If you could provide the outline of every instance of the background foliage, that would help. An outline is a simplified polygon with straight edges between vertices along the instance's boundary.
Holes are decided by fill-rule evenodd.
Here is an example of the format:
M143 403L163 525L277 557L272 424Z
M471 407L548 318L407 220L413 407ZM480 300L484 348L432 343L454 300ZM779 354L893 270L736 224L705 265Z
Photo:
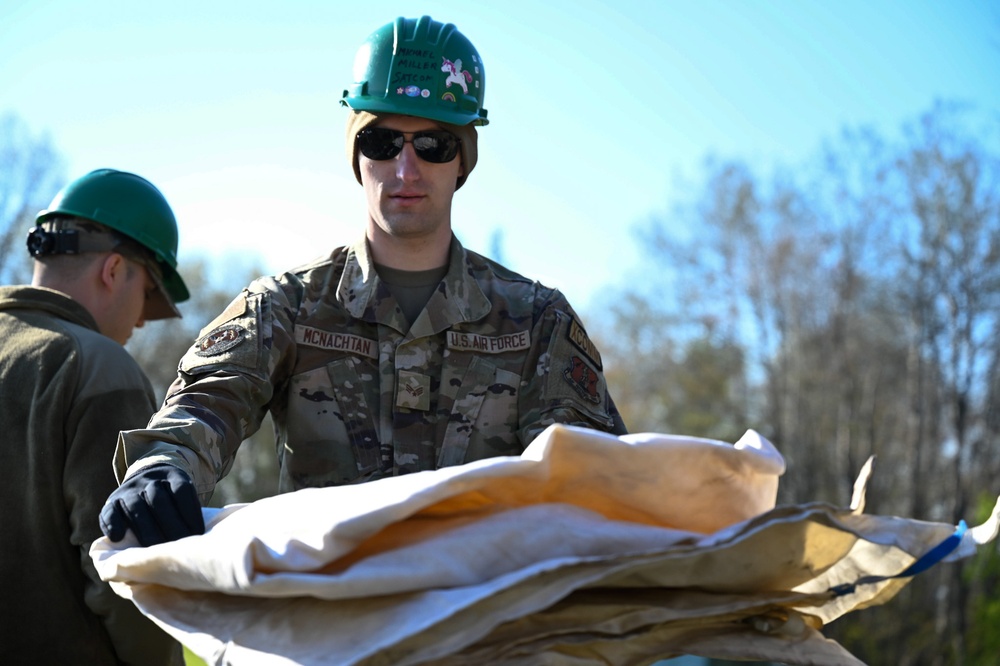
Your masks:
M673 432L733 441L752 427L773 441L789 463L779 491L779 502L824 501L847 505L857 473L869 455L877 460L868 495L867 512L954 523L979 519L1000 493L1000 164L996 123L977 127L970 109L939 103L891 139L867 130L848 130L807 165L762 175L740 161L707 161L702 187L691 188L670 219L652 219L637 234L648 258L629 287L615 297L603 316L592 313L587 326L597 328L615 398L631 431ZM918 577L889 605L845 616L824 631L869 664L991 664L996 662L997 554L996 546L972 561L938 567Z

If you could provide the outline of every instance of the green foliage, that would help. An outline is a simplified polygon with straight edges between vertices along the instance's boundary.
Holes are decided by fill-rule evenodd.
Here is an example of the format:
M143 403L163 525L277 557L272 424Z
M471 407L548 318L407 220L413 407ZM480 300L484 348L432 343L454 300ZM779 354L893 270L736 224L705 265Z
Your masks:
M207 663L194 654L190 649L185 646L184 649L184 660L185 666L207 666Z
M745 374L742 350L737 346L702 338L688 342L675 376L675 393L668 420L671 429L680 433L726 441L736 441L746 429L746 415L744 381Z
M970 624L966 637L966 663L972 666L985 666L995 664L1000 651L1000 602L1000 543L994 543L979 552L964 570L965 582L972 593L970 616ZM989 517L997 498L986 495L979 497L976 513L976 523L983 521Z

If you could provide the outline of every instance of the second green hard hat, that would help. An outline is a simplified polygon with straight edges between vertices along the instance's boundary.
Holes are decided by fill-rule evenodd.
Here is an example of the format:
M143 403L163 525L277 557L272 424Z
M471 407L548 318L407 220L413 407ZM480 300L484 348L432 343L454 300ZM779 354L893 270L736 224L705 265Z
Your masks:
M110 169L97 169L71 182L57 194L46 210L41 211L35 219L38 225L53 217L62 215L93 220L122 234L139 243L151 252L163 274L164 287L173 302L183 302L191 296L177 269L178 229L175 216L162 193L150 182L136 174Z

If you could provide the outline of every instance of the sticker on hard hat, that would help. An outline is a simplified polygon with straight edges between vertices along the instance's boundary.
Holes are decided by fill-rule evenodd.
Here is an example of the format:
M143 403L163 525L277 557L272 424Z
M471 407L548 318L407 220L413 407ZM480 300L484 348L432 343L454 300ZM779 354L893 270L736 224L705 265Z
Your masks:
M452 61L442 56L442 61L441 71L447 74L445 81L445 87L450 88L454 83L461 87L464 94L468 94L468 84L473 82L473 77L470 72L462 68L462 60L458 59Z
M235 347L247 338L247 330L236 324L226 324L214 330L195 342L196 349L195 354L203 357L219 355Z

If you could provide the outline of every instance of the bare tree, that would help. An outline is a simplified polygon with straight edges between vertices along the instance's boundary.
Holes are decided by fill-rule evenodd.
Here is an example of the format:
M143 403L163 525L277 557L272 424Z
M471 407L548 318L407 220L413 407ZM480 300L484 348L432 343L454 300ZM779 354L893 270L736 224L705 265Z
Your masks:
M15 114L8 112L0 115L0 284L27 283L31 276L31 262L24 245L27 234L38 212L46 206L64 182L63 167L60 158L47 135L33 136L24 122Z
M901 243L906 273L919 287L912 309L920 347L935 362L943 400L935 407L943 419L935 480L948 490L932 508L954 523L966 518L975 505L976 490L993 481L979 474L984 462L1000 456L995 433L988 425L992 379L987 374L995 368L996 340L1000 324L1000 159L984 151L980 137L961 130L961 111L958 107L939 104L908 131L909 148L899 161L898 174L907 196L901 214L903 236ZM942 607L954 636L963 636L967 629L968 587L961 578L963 566L952 567L952 579L946 589L956 600ZM964 661L963 641L953 639L954 660Z
M742 421L773 439L790 465L779 492L779 501L847 501L854 478L868 455L879 458L868 496L869 511L953 522L972 519L982 492L996 497L1000 452L1000 157L989 131L972 131L959 109L937 104L899 139L889 141L868 130L848 130L815 161L765 179L741 162L707 162L705 184L677 208L674 219L655 219L639 240L648 257L642 288L630 288L609 310L608 379L621 411L688 434L705 434L713 427ZM995 567L950 565L921 574L889 608L870 609L865 617L842 617L829 632L869 664L991 664L987 641L966 644L966 635L984 637L995 607L970 576L996 577Z

